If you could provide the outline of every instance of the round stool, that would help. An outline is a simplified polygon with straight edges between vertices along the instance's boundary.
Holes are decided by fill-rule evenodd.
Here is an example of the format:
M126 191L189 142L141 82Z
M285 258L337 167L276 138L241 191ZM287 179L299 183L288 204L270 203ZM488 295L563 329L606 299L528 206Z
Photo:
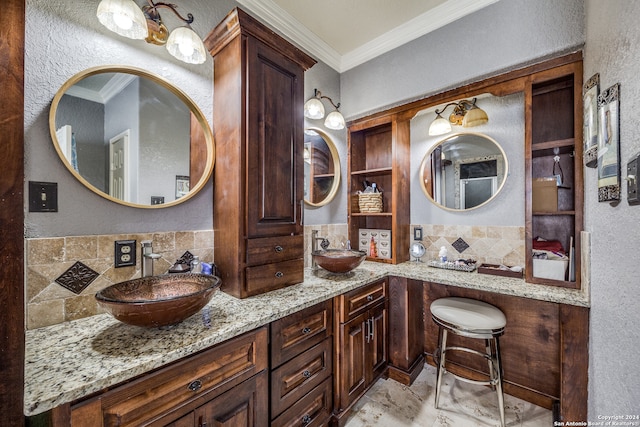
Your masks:
M435 300L430 307L432 318L439 328L438 347L433 355L436 360L437 374L435 397L435 408L438 409L438 404L443 373L448 372L445 368L447 351L462 351L478 355L488 359L489 377L488 381L478 381L449 372L453 376L465 382L482 385L489 385L497 392L501 426L505 427L504 412L504 402L502 386L502 370L499 345L499 337L503 334L506 323L506 318L502 311L491 305L474 299L454 297L448 297ZM473 338L485 340L486 353L460 346L447 347L447 333ZM439 360L436 358L439 351Z

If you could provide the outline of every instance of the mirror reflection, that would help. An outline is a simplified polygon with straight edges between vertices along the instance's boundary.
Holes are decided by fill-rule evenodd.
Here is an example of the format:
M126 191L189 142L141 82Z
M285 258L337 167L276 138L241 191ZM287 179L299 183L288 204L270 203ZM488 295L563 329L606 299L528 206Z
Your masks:
M305 128L304 151L304 164L305 172L304 199L307 204L313 206L323 206L330 202L335 196L339 187L340 177L340 162L336 146L330 136L320 129L316 128Z
M506 156L503 150L495 140L485 135L477 133L459 133L447 137L436 144L424 157L420 170L420 177L423 190L429 199L438 206L450 210L458 210L462 211L477 208L487 203L497 195L504 185L508 171L508 164Z
M141 207L165 207L183 202L199 191L210 177L214 161L213 135L202 113L188 96L159 76L134 68L107 68L89 69L71 78L56 94L50 112L50 130L55 148L66 167L88 188L107 199L130 206Z

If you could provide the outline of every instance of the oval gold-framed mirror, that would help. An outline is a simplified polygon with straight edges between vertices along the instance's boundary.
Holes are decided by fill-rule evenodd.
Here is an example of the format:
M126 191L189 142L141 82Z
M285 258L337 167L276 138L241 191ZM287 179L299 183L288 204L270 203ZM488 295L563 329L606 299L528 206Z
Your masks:
M101 66L85 70L71 77L58 91L53 99L49 114L49 128L54 147L65 167L88 189L109 200L127 206L141 208L161 208L177 205L192 197L205 186L212 173L215 161L215 146L212 131L202 112L188 95L164 78L145 70L127 66Z
M323 130L315 127L305 128L304 149L304 199L306 204L311 206L318 207L326 205L333 200L339 188L340 180L340 161L338 152L335 144L331 137Z
M508 174L508 162L506 154L498 142L486 135L479 133L457 133L448 136L437 143L427 152L422 161L419 174L422 189L429 200L440 208L451 211L466 211L476 209L485 205L495 198L503 188Z

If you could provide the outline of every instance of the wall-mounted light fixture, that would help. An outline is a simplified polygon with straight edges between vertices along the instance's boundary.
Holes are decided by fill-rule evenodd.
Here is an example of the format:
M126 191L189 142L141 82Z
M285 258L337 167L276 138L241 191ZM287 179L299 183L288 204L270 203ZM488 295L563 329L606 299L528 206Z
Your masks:
M335 130L345 129L345 120L341 113L338 110L340 106L340 102L336 105L329 97L322 95L320 91L314 88L314 97L307 101L304 106L304 116L311 119L322 119L325 115L325 109L321 99L327 99L335 109L335 110L327 115L324 123L327 128Z
M152 44L165 45L170 54L183 62L195 64L200 64L206 61L206 51L202 40L190 26L194 19L191 13L187 14L187 18L182 17L176 10L177 5L147 0L149 4L140 7L132 0L102 0L98 6L97 11L98 20L106 27L117 34L133 39L143 39ZM170 32L164 24L159 13L158 8L165 8L171 10L178 18L184 22L185 26L179 27Z
M485 111L476 106L476 97L471 100L462 100L458 102L453 102L446 105L441 110L435 109L436 117L429 127L429 135L433 136L445 134L451 132L451 124L460 125L464 127L471 127L480 125L488 122L488 117ZM455 106L448 120L440 116L448 107L453 105Z

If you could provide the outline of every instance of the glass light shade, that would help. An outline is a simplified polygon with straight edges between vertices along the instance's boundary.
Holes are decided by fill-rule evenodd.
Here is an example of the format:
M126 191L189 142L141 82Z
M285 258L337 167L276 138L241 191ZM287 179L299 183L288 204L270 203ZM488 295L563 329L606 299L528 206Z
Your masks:
M186 27L178 27L171 32L167 40L166 47L170 54L176 58L184 62L194 64L200 64L205 62L206 58L206 51L203 43L199 36L190 28L185 26Z
M452 128L450 122L446 119L444 119L439 113L436 118L431 124L428 132L430 136L434 136L441 135L451 132Z
M462 121L462 127L471 127L478 126L484 124L488 122L488 117L485 111L477 107L467 111Z
M133 0L102 0L98 6L96 15L99 21L110 30L125 37L133 39L146 39L148 32L146 19L140 7L139 8Z
M325 120L325 126L330 129L335 130L339 130L344 129L346 125L345 120L341 113L336 110L329 114Z
M304 105L304 116L311 119L322 119L325 114L325 110L324 106L321 101L317 98L310 98Z

